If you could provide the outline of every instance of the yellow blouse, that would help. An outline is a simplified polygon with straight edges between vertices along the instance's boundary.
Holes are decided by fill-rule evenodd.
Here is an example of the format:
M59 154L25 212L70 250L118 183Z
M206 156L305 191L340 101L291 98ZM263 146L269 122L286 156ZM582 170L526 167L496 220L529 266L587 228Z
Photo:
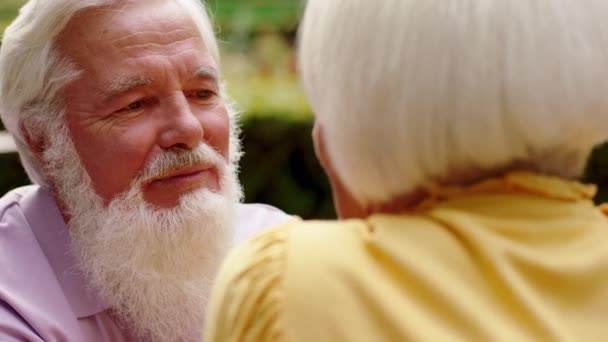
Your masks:
M224 265L215 287L207 324L206 341L506 341L608 341L608 222L601 209L592 204L594 187L528 173L512 173L468 188L439 189L415 211L398 215L376 215L364 220L313 222L294 221L253 238L231 254Z

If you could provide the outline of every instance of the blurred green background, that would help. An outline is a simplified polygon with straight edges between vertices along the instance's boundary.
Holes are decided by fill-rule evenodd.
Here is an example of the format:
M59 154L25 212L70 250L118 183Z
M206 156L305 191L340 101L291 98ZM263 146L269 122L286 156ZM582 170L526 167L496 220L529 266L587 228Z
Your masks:
M326 179L314 156L310 134L312 126L312 115L298 84L295 69L294 45L298 20L302 7L302 0L208 0L208 5L215 21L222 54L222 66L229 92L234 98L243 112L241 123L243 130L242 136L245 155L242 160L240 177L244 187L247 202L261 202L274 205L292 214L296 214L304 218L330 218L335 216ZM600 190L596 200L602 202L608 200L608 144L597 147L589 161L584 180L598 184ZM19 185L29 183L15 153L0 155L0 195ZM0 33L15 16L24 0L0 0Z
M276 206L291 214L295 214L305 218L330 218L335 216L327 181L314 155L310 133L312 128L312 116L298 83L295 71L294 46L296 29L301 7L301 0L208 0L208 5L216 25L222 56L222 68L229 92L243 113L241 119L244 156L241 162L240 178L245 190L245 202L261 202ZM16 154L0 154L0 195L17 186L29 183ZM0 33L13 20L24 0L0 0Z

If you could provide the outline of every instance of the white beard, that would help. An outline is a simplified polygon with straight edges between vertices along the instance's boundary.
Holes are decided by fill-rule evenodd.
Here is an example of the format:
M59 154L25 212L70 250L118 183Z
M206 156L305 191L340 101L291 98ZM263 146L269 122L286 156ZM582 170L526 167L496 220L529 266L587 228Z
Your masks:
M225 162L222 157L206 145L200 145L196 150L177 153L168 152L148 165L142 176L134 180L129 190L118 196L106 207L95 193L90 179L79 159L65 125L58 124L50 131L51 143L45 154L47 175L52 181L65 214L71 218L68 224L74 254L79 263L77 267L85 274L91 286L109 306L124 329L144 340L161 341L201 341L204 318L213 280L232 239L236 206L242 196L236 175L235 162ZM150 177L201 159L219 169L221 190L217 193L204 189L182 196L177 207L169 209L154 208L144 200L140 189L141 183ZM239 149L231 146L235 152Z

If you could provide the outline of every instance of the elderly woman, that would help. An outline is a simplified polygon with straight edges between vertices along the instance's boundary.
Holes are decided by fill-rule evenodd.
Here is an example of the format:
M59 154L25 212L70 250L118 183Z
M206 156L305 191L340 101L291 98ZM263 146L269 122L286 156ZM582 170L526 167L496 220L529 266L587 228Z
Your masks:
M591 148L608 137L608 1L598 0L450 0L308 0L300 34L300 68L302 81L316 115L314 135L318 155L332 183L339 220L324 222L292 222L252 239L227 259L214 291L207 341L601 341L608 337L608 220L593 203L594 187L573 181L581 173Z

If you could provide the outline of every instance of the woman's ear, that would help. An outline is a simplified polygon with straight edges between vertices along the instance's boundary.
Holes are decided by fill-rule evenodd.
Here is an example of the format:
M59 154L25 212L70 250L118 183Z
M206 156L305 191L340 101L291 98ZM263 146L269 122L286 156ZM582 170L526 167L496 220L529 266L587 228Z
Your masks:
M358 203L346 188L335 171L334 166L327 150L325 136L322 125L316 120L313 130L312 135L316 155L328 177L332 190L334 204L337 214L340 219L361 218L367 217L368 215L364 208Z
M43 156L45 149L45 139L40 136L35 137L31 135L29 131L24 127L23 123L19 123L19 130L30 150L41 164L43 163Z
M321 124L317 121L315 121L312 133L312 138L314 146L315 153L321 165L325 171L328 177L332 178L333 174L333 170L330 164L326 149L324 138L322 133L322 129Z

